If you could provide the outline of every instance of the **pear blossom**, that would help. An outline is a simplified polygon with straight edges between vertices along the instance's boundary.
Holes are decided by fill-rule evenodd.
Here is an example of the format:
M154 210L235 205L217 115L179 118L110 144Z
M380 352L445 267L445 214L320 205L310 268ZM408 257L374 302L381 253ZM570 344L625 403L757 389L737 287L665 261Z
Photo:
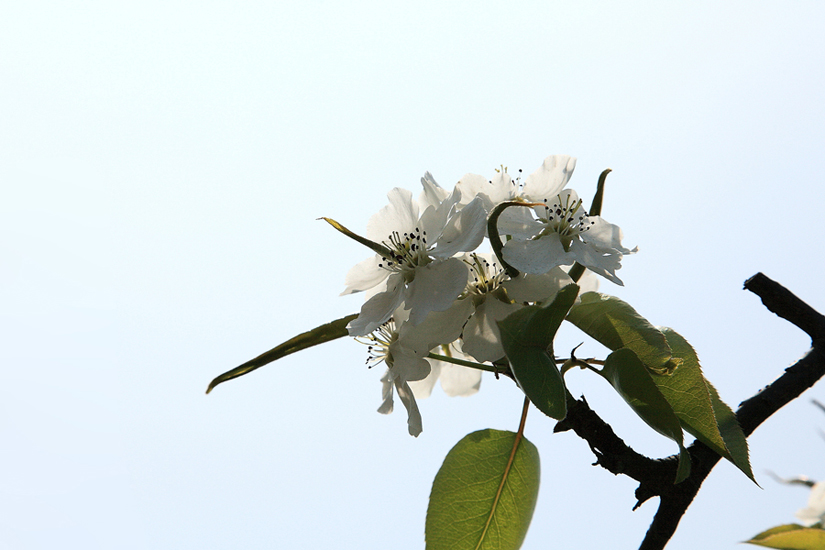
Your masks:
M465 287L467 276L467 266L453 255L474 250L483 240L486 227L486 214L481 199L474 199L462 208L459 207L460 191L447 195L427 173L422 180L424 191L420 200L414 201L410 192L397 187L388 194L389 204L371 217L367 226L367 238L385 248L389 254L378 254L359 263L348 272L345 282L346 288L342 295L372 290L372 294L363 305L359 316L348 325L350 336L366 336L389 319L397 308L403 305L409 312L409 323L419 324L430 311L442 311L448 308Z
M500 203L510 201L533 202L536 198L541 199L558 194L567 184L575 168L576 159L567 155L552 155L545 158L541 166L525 178L523 185L520 178L512 179L505 166L495 170L496 174L489 180L480 175L468 173L463 176L455 186L461 193L461 201L467 203L474 197L481 197L488 214ZM525 208L508 208L499 216L498 227L501 234L511 234L521 232L531 224L532 220L529 210Z
M462 337L463 351L479 361L494 361L505 356L497 323L529 303L544 303L552 301L558 291L573 281L563 268L555 267L542 274L522 273L513 279L508 276L495 263L492 255L473 254L473 265L474 279L468 286L467 292L476 307L464 326ZM580 285L583 289L594 290L598 287L597 281L586 272L580 280Z
M825 482L816 482L812 487L809 495L808 502L806 507L797 511L795 515L802 524L808 527L825 520Z
M431 312L421 324L415 327L406 327L408 345L417 349L431 349L435 343L445 344L453 340L451 336L461 334L461 351L479 362L493 362L505 356L497 323L527 304L551 299L559 289L573 281L560 267L543 274L524 274L512 279L496 264L493 255L485 253L474 253L464 256L464 261L470 268L466 289L451 306L442 312Z
M624 284L614 273L621 267L622 255L635 253L638 249L629 250L621 245L622 231L618 226L609 223L599 216L589 216L575 191L565 188L554 197L541 199L545 206L538 206L533 209L537 216L526 230L513 235L513 239L504 244L503 258L516 269L528 273L544 273L556 266L572 265L575 261L618 285Z
M377 412L383 414L390 414L393 410L393 403L394 388L408 412L408 430L410 434L416 437L422 432L422 419L409 383L409 379L423 379L430 373L430 366L423 358L419 358L398 343L398 335L397 326L394 320L389 320L381 325L373 332L364 338L355 338L368 346L369 353L367 363L370 368L383 362L388 367L381 379L382 387L382 403Z
M431 373L431 363L425 358L433 348L451 343L459 337L462 327L442 326L444 312L431 312L424 323L414 327L407 319L409 312L400 307L395 312L393 318L381 325L368 336L355 338L368 345L369 355L366 363L371 367L384 362L388 368L382 379L382 404L377 411L383 414L389 414L393 409L393 394L395 390L408 412L408 429L410 434L417 437L422 432L422 420L410 383L426 379Z
M523 187L520 183L520 178L513 180L505 167L496 170L496 175L490 180L476 174L465 174L455 186L461 193L461 201L467 203L477 196L482 198L488 211L504 201L522 200L530 202L537 198L543 198L556 195L565 187L571 177L576 164L576 158L565 155L551 155L544 160L541 166L525 178Z

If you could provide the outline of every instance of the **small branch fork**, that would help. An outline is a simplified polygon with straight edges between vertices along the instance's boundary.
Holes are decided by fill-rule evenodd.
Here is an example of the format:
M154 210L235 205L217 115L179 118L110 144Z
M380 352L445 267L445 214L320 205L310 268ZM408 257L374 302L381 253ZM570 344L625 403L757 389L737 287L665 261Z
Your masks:
M681 483L673 485L678 459L674 456L662 459L653 459L637 453L615 434L610 426L591 410L583 397L577 400L568 394L568 416L556 425L555 432L572 430L588 443L596 458L596 464L617 475L624 474L639 482L635 494L637 501L634 510L647 500L656 496L660 497L659 507L639 550L662 550L674 534L680 520L695 497L704 480L721 457L701 442L695 441L688 449L691 456L692 467L690 476ZM767 309L790 322L808 334L812 340L812 348L781 376L739 406L736 415L746 437L750 436L757 427L774 413L799 396L825 375L825 317L816 311L781 285L760 273L745 281L744 288L760 297Z

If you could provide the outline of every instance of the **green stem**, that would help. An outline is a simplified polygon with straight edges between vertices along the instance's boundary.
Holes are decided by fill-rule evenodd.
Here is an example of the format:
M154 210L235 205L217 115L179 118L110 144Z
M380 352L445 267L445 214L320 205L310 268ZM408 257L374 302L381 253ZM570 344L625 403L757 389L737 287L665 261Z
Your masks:
M502 373L501 369L491 365L467 361L433 353L429 353L427 357L430 358L458 365L477 369L500 374Z

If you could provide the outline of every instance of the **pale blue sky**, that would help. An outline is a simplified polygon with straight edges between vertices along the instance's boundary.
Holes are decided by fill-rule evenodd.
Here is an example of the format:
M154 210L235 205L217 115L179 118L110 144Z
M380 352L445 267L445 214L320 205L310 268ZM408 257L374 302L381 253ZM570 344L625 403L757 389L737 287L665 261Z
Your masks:
M379 415L381 372L364 368L365 348L348 339L313 349L203 394L210 379L302 331L359 309L360 297L338 297L347 269L370 253L315 219L327 215L360 232L395 185L416 191L425 170L447 188L468 171L488 175L501 164L530 172L549 154L571 154L579 159L571 186L588 198L602 169L611 167L603 216L624 228L626 246L640 246L619 273L626 286L601 285L657 324L672 326L695 345L708 377L733 408L777 376L809 347L806 336L765 310L741 283L761 270L824 312L822 156L825 149L825 7L819 2L584 2L276 3L230 2L50 3L6 3L0 19L0 354L4 382L0 388L0 549L102 548L421 548L429 486L446 452L466 433L484 428L517 429L522 400L512 383L485 377L479 395L450 399L439 391L421 404L425 432L416 440L407 435L405 414ZM764 471L824 479L825 418L808 400L825 396L819 385L764 424L751 439L752 463L762 490L726 463L715 468L668 548L740 548L737 543L768 527L790 521L808 496L802 489L776 485ZM542 490L525 548L637 548L656 508L655 501L632 513L634 483L593 467L588 445L571 434L552 434L553 423L533 408L525 432L542 454ZM574 371L567 380L636 450L660 457L673 453L672 443L652 433L594 376ZM558 347L572 347L583 339L567 326ZM581 355L603 353L589 342Z

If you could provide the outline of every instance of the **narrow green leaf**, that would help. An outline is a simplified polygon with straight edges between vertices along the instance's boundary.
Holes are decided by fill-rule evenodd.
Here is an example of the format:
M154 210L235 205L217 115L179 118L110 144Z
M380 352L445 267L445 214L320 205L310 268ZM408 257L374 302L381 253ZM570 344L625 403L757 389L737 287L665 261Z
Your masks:
M239 377L280 358L313 346L331 341L348 335L347 325L359 315L352 314L345 317L320 326L307 332L302 333L249 361L213 379L206 390L207 394L220 383Z
M434 481L427 512L425 532L427 550L515 550L521 547L531 521L538 495L540 472L539 454L535 446L526 439L512 432L487 429L468 434L449 451Z
M330 218L322 217L322 219L331 225L340 232L372 250L377 254L383 257L393 257L393 252L388 247L370 240L353 232L338 222Z
M730 461L753 480L753 475L749 464L747 442L732 411L720 400L716 391L704 377L695 350L681 335L669 328L660 328L673 352L673 357L681 360L680 364L671 375L652 375L653 379L674 410L684 429L722 456ZM730 441L732 448L728 444L725 433Z
M763 532L744 542L765 547L783 550L821 550L825 549L825 530L817 528L807 528L797 524L788 524L772 528Z
M626 348L621 348L608 355L601 373L638 415L651 427L663 435L675 441L679 447L679 463L675 483L682 482L690 473L690 458L684 446L682 429L679 419L653 379L650 373L633 350Z
M679 362L671 359L671 351L662 332L641 316L628 304L615 297L593 292L582 293L580 303L572 307L566 319L614 352L623 347L633 350L642 362L652 371L664 373L671 372Z
M579 288L576 284L570 284L560 290L552 302L542 307L532 306L522 308L498 323L502 339L502 344L516 381L534 405L548 416L560 420L566 416L566 388L562 377L554 361L552 345L556 332L576 298Z
M597 191L591 204L590 210L588 212L590 216L596 216L601 214L606 177L613 170L607 167L600 175L597 186Z

